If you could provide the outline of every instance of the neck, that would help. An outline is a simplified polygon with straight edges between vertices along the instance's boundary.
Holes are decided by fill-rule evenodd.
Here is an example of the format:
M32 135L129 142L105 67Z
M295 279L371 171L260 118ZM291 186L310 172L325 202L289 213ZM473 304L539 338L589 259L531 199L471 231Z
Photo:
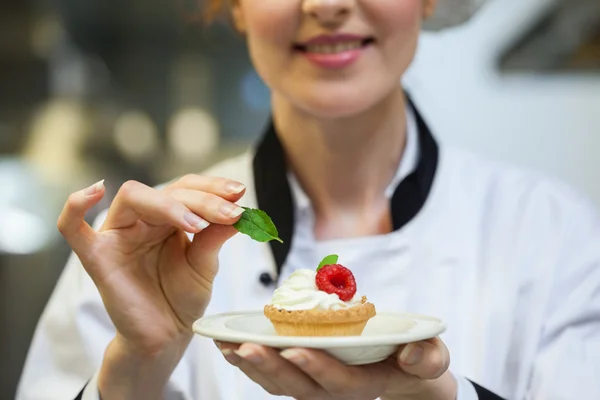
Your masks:
M284 99L273 95L273 116L277 131L286 153L290 167L310 199L317 218L327 220L340 219L351 220L348 215L362 215L366 218L372 217L374 212L384 211L387 215L389 205L385 195L385 190L396 173L406 143L406 116L404 110L406 100L403 89L399 87L376 106L361 114L347 118L333 119L323 119L312 116L295 107Z

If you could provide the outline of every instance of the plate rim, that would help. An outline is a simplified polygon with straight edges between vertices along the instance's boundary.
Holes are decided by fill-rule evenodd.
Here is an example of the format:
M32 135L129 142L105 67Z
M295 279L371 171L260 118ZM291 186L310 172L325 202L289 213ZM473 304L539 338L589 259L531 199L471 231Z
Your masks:
M419 334L406 335L406 333L386 334L374 336L359 336L337 337L316 336L312 337L284 336L267 335L252 333L240 333L224 326L226 321L234 317L253 316L264 316L263 311L253 310L241 310L211 314L197 319L193 324L192 329L195 334L207 338L234 343L254 343L274 347L336 348L349 347L394 346L432 338L438 336L446 331L447 327L442 319L428 315L405 312L378 312L376 316L397 318L401 317L416 320L422 320L432 322L435 329ZM215 329L206 329L201 326L215 320L221 320L220 325L221 332L215 332Z

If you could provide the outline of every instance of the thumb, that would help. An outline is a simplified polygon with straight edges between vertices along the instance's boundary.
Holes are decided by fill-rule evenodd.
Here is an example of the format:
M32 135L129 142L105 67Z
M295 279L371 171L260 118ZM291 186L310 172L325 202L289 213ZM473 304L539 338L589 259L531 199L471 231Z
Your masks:
M450 362L449 352L442 340L437 338L425 341L410 343L405 346L399 351L397 359L399 367L405 372L423 379L436 379L445 373L449 366Z
M218 254L225 242L235 235L238 231L233 226L227 225L211 224L210 226L195 235L190 247L188 249L188 260L195 269L216 265Z
M84 219L87 212L103 198L105 191L103 181L101 181L83 190L71 194L65 204L57 221L57 228L80 259L84 257L95 237L96 233L88 223Z

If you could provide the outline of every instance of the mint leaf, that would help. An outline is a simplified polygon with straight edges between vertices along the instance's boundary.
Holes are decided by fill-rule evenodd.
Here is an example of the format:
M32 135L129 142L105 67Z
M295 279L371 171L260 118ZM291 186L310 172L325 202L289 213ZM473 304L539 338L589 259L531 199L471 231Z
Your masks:
M260 242L267 242L271 240L276 240L282 243L284 242L278 237L278 232L270 217L262 210L243 207L244 211L238 221L233 226L241 233L248 235L253 239Z
M325 257L320 263L317 269L318 272L323 266L327 265L336 264L338 260L338 255L334 254L333 254Z

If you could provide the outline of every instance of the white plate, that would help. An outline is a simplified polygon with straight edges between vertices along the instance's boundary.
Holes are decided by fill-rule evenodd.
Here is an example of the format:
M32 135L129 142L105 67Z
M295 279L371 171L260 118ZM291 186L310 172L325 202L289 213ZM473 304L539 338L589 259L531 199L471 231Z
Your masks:
M364 331L361 336L336 337L306 337L280 336L276 334L271 323L264 315L262 311L245 311L219 314L205 317L198 320L193 324L193 329L196 334L220 341L236 343L253 343L281 349L296 347L322 349L347 364L356 365L374 363L384 360L394 353L400 345L408 343L432 338L444 332L446 328L444 323L440 319L421 315L378 312L376 316L370 319Z

